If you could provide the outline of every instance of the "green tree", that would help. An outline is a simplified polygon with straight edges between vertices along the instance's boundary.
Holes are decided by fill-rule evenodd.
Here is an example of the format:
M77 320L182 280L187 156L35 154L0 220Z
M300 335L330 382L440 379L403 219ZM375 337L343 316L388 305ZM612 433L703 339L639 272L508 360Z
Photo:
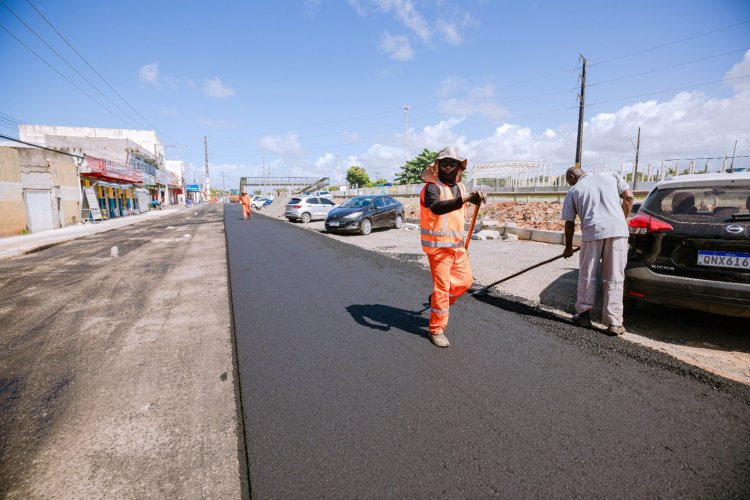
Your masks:
M347 170L346 181L351 185L356 185L359 187L368 187L372 184L367 173L362 167L356 166L352 166Z
M399 184L414 184L421 183L420 175L425 168L434 162L438 154L425 148L419 155L408 161L401 167L401 171L395 175L395 182Z
M389 182L385 179L383 178L379 178L375 181L374 185L376 186L380 186L388 183Z

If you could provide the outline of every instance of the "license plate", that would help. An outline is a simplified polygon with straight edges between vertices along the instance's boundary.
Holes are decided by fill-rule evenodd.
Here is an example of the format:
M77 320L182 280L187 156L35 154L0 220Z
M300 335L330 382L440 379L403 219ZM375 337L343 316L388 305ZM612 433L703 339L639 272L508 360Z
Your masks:
M339 222L337 221L330 221L329 220L328 225L332 227L337 227L339 226Z
M697 261L698 265L713 267L721 267L743 269L750 270L750 253L716 251L700 250L699 249Z

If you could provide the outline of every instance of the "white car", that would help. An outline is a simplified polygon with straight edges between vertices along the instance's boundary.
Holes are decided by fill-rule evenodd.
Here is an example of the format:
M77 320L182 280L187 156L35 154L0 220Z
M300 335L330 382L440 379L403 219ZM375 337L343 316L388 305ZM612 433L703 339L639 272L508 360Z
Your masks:
M263 207L267 205L272 203L272 199L260 196L253 196L250 204L253 209L259 210Z
M331 193L329 191L325 190L320 190L322 191L317 191L314 195L320 198L325 198L332 199L333 197Z

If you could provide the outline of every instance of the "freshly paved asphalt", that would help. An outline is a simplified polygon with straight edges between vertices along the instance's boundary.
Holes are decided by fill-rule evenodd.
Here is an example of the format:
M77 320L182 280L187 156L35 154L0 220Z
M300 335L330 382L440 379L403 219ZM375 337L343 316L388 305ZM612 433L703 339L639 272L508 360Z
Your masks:
M431 287L430 273L410 263L385 257L260 214L244 223L238 204L226 208L225 220L237 356L251 494L255 498L384 497L696 497L747 498L750 493L750 388L709 375L655 352L558 321L520 305L490 297L479 301L466 295L451 310L449 349L436 349L427 338L427 312L419 313Z

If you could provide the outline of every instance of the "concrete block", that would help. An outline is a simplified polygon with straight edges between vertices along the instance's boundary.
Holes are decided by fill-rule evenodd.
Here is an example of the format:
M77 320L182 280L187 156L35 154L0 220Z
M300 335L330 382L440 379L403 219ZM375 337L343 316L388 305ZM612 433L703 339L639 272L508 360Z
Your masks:
M472 240L486 240L487 238L484 234L478 233L474 233L471 237Z
M562 232L556 231L537 230L533 230L531 236L530 240L541 242L553 244L564 244L564 236Z
M531 238L532 230L524 228L519 228L508 228L508 232L517 235L519 240L528 240Z
M477 234L482 235L483 235L488 239L500 239L501 235L502 234L498 231L484 229Z
M518 240L518 236L514 234L507 233L502 236L503 241L504 240L511 241L516 241Z

